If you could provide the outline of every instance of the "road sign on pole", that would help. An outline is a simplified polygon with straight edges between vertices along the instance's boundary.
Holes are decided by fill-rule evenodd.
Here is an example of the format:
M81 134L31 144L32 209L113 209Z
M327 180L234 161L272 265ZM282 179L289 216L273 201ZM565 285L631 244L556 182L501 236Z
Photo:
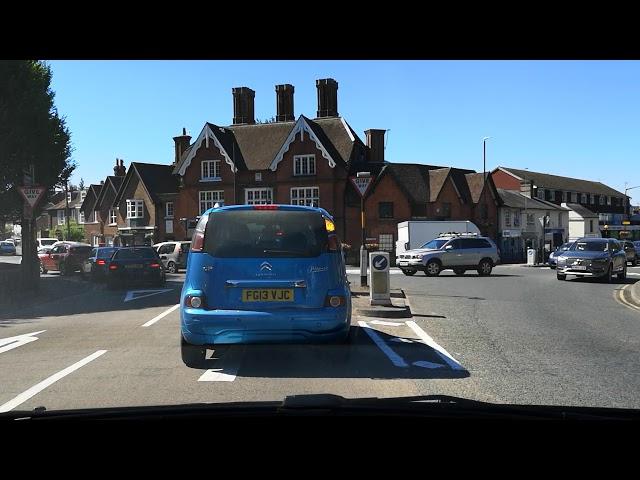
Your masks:
M33 208L44 194L46 190L46 188L42 186L22 186L17 188L25 200L29 207Z
M351 176L350 180L361 197L364 197L370 186L374 177L359 177Z

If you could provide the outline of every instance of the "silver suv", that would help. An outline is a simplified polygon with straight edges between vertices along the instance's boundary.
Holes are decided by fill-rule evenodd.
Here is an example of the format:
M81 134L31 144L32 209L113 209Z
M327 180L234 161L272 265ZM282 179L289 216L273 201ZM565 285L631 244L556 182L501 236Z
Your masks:
M477 270L478 274L482 276L490 275L494 265L500 263L500 259L497 246L490 238L478 236L474 234L464 234L450 233L439 237L428 242L418 249L407 251L399 256L397 264L405 275L413 275L419 270L424 271L427 276L437 276L442 270L451 269L458 275L463 275L468 270Z

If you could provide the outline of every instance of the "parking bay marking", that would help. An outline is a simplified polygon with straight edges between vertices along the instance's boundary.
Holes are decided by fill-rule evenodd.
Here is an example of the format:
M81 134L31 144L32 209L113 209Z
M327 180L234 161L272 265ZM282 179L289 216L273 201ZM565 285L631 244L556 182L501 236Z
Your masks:
M34 336L42 333L47 330L43 330L26 334L0 339L0 353L3 353L18 347L32 342L38 340L38 337Z
M390 359L394 366L401 367L405 368L409 366L401 356L400 356L384 342L384 340L377 334L375 330L370 327L366 322L362 321L358 321L359 326L362 327L372 340L383 352Z
M176 304L171 307L155 317L144 324L143 323L142 327L148 327L154 324L158 321L171 313L181 306L179 305L181 304Z
M438 344L423 330L413 321L407 321L406 323L418 336L422 340L429 346L435 350L439 355L452 369L457 370L464 370L464 367L458 362L442 347Z
M0 413L4 413L10 411L28 400L59 380L70 374L104 354L108 350L99 350L94 353L77 362L61 371L54 374L20 394L13 399L0 406Z
M230 351L231 356L225 356L221 361L228 365L222 368L217 368L209 369L197 380L200 382L233 382L236 378L237 373L240 367L241 359L245 349L235 350Z

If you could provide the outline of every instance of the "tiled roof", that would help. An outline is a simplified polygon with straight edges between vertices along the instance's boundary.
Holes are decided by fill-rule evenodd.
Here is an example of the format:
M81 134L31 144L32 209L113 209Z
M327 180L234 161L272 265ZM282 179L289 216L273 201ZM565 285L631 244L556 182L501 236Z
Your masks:
M566 203L567 207L577 213L584 218L592 218L590 217L598 218L598 214L595 213L583 206L579 204L573 203Z

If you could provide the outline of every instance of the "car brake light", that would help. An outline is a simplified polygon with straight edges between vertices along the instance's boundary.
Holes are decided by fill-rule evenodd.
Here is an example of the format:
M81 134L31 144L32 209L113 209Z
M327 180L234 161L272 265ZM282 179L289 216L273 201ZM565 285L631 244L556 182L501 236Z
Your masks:
M100 259L96 261L96 264L99 265L105 265L106 263L106 261L102 259Z
M154 268L159 268L160 266L160 264L156 262L149 264L149 267Z
M118 265L114 264L110 264L109 266L109 270L116 270L118 269Z
M254 205L253 208L255 210L277 210L279 209L278 205L268 204L266 205Z
M204 303L202 297L198 295L187 295L184 300L184 304L186 307L195 308L202 308Z
M343 306L347 303L344 296L331 295L333 296L327 296L325 302L325 306L330 306L336 308L342 306Z

